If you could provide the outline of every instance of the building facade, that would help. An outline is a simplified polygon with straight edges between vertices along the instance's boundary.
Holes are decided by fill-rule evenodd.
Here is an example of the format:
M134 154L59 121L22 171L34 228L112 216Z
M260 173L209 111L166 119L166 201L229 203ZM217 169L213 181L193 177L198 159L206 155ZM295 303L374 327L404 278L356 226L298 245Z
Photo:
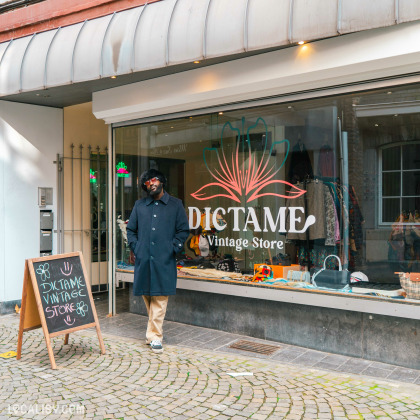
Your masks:
M124 241L124 224L141 192L138 175L151 166L168 174L168 191L182 199L190 221L191 235L179 260L178 292L167 316L175 320L323 350L418 368L420 304L416 282L410 283L397 273L420 272L420 141L418 45L420 7L413 1L289 1L164 0L128 6L116 1L110 14L97 4L97 15L77 21L77 12L61 27L60 18L36 34L23 33L0 44L0 80L2 139L3 206L0 256L3 269L3 308L9 308L19 300L24 260L45 251L61 253L80 249L89 263L93 288L110 291L110 312L115 311L116 286L132 283L133 256ZM51 251L39 248L40 218L50 209L55 216ZM329 284L323 269L336 278L339 269L349 272L341 284ZM143 314L146 310L132 296L129 310ZM47 205L41 198L45 191L54 197ZM219 270L224 267L237 268L236 272ZM40 7L49 0L28 7Z

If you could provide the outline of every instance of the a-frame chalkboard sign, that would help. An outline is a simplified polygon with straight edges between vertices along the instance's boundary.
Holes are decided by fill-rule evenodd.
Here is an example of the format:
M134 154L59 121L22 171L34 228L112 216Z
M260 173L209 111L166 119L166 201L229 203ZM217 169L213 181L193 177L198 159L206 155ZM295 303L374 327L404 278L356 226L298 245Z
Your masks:
M56 370L56 365L50 339L59 335L65 335L64 344L68 344L69 334L87 328L95 327L99 341L101 353L105 355L105 348L102 337L95 307L93 301L90 286L81 252L68 253L26 260L24 274L17 353L17 359L21 359L23 332L42 327L52 368Z

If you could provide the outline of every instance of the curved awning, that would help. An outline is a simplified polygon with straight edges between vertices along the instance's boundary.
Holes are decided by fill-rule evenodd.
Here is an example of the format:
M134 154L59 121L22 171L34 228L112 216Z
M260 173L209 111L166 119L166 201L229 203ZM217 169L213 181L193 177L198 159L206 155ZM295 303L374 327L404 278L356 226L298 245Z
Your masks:
M300 40L308 41L420 19L420 3L406 0L325 0L214 0L164 0L68 26L28 36L0 44L0 97L105 78L156 69L218 57L230 57L250 52L294 45Z

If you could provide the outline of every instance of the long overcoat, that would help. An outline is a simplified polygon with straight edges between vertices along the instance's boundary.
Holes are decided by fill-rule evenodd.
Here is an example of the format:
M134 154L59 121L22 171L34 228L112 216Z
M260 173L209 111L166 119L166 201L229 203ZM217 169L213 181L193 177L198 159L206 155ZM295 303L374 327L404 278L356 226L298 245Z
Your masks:
M189 225L185 210L180 200L165 192L160 200L155 200L150 196L136 201L127 225L127 237L129 245L136 257L134 275L134 295L161 296L176 295L177 272L175 255L182 250L189 233Z

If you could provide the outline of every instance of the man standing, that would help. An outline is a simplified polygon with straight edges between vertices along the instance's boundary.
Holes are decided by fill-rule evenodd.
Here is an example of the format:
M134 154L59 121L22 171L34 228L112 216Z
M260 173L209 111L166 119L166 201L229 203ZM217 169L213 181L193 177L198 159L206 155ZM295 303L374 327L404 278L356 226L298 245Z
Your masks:
M136 201L127 225L127 236L129 245L136 256L134 274L134 284L133 288L134 296L143 296L149 317L146 335L146 341L154 352L159 353L163 351L162 343L163 333L162 327L169 295L176 295L177 272L175 255L182 250L189 233L189 226L187 217L181 200L171 196L163 189L166 183L166 178L162 173L154 169L150 169L142 174L140 180L142 189L148 193L147 197Z

